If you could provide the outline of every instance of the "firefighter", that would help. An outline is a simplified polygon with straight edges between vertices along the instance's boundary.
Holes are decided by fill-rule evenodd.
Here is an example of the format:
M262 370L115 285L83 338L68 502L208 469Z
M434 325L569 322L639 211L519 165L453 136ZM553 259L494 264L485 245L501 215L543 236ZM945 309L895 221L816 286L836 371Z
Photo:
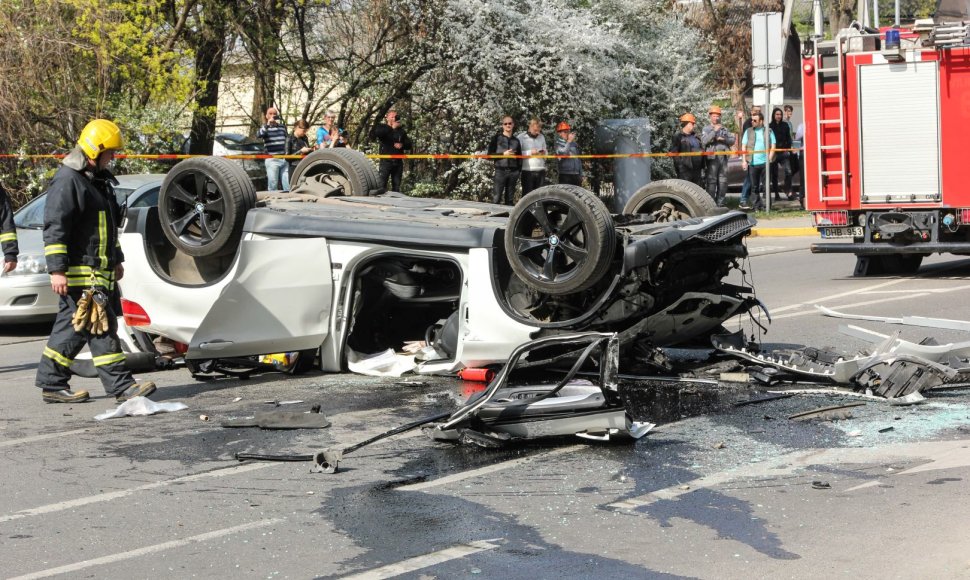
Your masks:
M133 397L150 395L156 389L152 382L136 383L126 365L117 334L116 305L118 298L115 284L123 275L123 257L118 240L121 211L112 189L117 182L109 170L116 151L123 146L119 128L110 120L96 119L87 124L82 131L76 147L66 156L48 186L43 237L47 264L53 291L59 295L59 308L51 334L39 364L36 380L44 401L50 403L77 403L90 399L87 391L70 391L71 364L86 342L91 350L94 365L107 393L121 402Z
M2 248L3 258L3 265L0 274L5 274L15 269L17 265L18 247L16 228L13 218L13 213L7 192L0 183L0 248Z

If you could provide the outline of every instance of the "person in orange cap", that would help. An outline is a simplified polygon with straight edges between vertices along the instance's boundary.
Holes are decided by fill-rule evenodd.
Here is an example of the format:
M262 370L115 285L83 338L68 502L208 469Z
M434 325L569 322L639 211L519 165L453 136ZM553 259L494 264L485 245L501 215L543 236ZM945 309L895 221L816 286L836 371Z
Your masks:
M576 135L569 124L563 120L556 127L555 150L557 155L579 155L581 151L576 141ZM579 186L582 182L582 160L574 158L559 158L558 165L559 183Z
M689 112L678 117L682 128L673 137L668 152L677 154L692 153L699 153L703 151L702 143L695 132L696 122L695 116ZM690 181L703 187L702 178L704 159L703 155L674 156L674 165L678 179Z
M735 135L727 130L721 123L721 107L712 104L708 112L710 122L702 131L700 139L705 151L718 154L706 157L706 182L707 190L718 206L723 206L727 191L727 172L728 156L723 153L732 150L736 140Z

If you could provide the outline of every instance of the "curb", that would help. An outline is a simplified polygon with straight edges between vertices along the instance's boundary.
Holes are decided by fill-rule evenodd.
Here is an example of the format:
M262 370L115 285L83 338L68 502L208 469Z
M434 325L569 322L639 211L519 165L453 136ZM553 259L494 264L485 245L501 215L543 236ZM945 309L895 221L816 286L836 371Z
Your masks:
M754 227L751 232L750 237L802 237L809 236L816 237L819 235L817 230L813 227L794 227L782 228L760 227Z

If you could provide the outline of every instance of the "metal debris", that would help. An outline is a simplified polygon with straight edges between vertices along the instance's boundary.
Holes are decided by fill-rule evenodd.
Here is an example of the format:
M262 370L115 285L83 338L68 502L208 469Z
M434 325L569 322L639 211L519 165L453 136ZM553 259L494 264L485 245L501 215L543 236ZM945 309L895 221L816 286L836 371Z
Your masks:
M789 416L788 419L793 420L805 420L817 418L821 418L826 414L835 411L840 411L854 407L863 406L867 403L859 402L853 402L841 405L825 407L803 412L797 413ZM851 413L850 415L845 418L851 418Z

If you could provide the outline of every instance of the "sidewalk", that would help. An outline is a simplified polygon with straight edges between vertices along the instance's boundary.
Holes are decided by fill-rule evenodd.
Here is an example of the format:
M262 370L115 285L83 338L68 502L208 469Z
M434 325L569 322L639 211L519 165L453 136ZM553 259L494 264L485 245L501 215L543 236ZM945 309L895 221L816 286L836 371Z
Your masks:
M767 216L762 215L758 217L758 224L752 229L751 237L777 237L818 236L818 232L812 225L811 216L807 214L795 216L791 216L789 211L782 211L778 213L778 217L774 217L777 213L773 211ZM786 202L779 202L779 209L786 210L792 209Z

